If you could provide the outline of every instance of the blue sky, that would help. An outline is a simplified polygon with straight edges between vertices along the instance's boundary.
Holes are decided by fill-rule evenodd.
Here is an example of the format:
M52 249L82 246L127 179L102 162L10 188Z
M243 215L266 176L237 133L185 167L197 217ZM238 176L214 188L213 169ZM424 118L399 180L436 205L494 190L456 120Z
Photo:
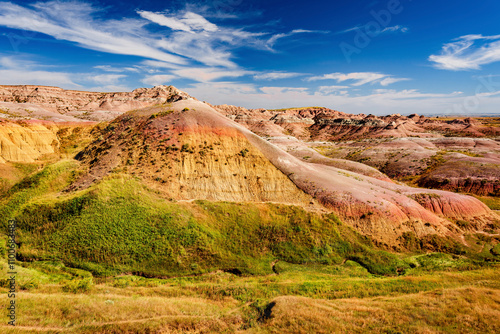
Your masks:
M373 114L410 113L451 115L500 114L500 2L496 0L473 1L387 0L333 1L221 0L188 2L182 1L26 1L0 2L0 84L31 84L50 85L70 89L101 91L125 91L162 84L175 86L202 100L215 104L232 104L252 108L274 108L312 106L324 106L347 112Z

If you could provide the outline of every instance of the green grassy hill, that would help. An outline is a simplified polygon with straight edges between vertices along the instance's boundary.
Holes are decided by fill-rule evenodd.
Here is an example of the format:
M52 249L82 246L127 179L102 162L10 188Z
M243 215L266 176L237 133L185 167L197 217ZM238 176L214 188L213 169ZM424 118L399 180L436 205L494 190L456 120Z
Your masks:
M220 269L245 274L272 274L271 263L276 260L299 264L337 264L353 258L375 274L394 275L408 267L398 256L376 248L368 238L362 236L343 224L332 214L319 214L308 212L298 207L267 203L263 204L197 201L189 202L176 202L163 198L161 194L149 190L139 179L123 174L114 174L87 190L73 193L62 193L79 172L75 161L62 161L48 166L15 186L3 197L0 212L5 227L7 219L16 219L18 223L19 259L25 261L61 260L67 265L88 270L99 276L131 272L147 277L198 274Z

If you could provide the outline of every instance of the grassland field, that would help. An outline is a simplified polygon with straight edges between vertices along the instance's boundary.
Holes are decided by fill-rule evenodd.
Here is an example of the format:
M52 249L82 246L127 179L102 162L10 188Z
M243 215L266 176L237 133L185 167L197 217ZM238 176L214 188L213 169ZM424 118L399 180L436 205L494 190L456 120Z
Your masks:
M183 202L170 199L164 194L150 190L141 180L122 171L116 172L86 190L69 193L64 190L82 172L76 161L68 159L37 168L24 165L16 167L27 176L13 186L3 189L0 200L0 217L6 235L8 218L17 220L17 328L7 327L7 312L0 313L2 333L154 333L158 332L219 333L247 332L258 333L500 333L500 237L470 234L466 237L470 247L436 236L420 239L412 235L405 235L405 247L397 249L384 248L345 225L334 215L307 212L301 208L271 203ZM1 247L0 264L3 273L0 287L4 304L8 301L7 258L6 249Z

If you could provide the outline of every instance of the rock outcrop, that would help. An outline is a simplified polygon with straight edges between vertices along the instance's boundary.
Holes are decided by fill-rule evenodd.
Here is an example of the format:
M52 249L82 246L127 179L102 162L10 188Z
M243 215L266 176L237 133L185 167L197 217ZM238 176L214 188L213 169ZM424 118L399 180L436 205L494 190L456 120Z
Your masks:
M88 168L88 173L75 183L71 189L84 188L99 180L113 170L122 169L132 174L140 176L154 188L177 200L205 199L215 201L252 202L276 202L307 206L313 199L300 190L255 147L246 138L232 122L201 102L185 100L173 103L169 106L163 105L129 112L121 116L111 123L105 131L103 138L93 143L77 156Z
M38 122L18 122L0 121L0 163L4 163L8 161L13 162L34 162L41 156L45 154L51 154L56 152L60 144L59 140L53 128L46 124Z
M21 86L0 86L0 109L4 109L4 114L9 114L13 117L32 118L51 120L59 115L63 115L72 119L63 119L63 121L88 120L94 121L111 120L126 111L164 103L174 102L183 99L193 99L189 95L171 86L157 86L153 88L139 88L131 92L103 93L68 90L55 87L23 85Z
M158 106L129 112L121 116L109 125L102 138L90 145L76 157L88 168L86 174L71 186L70 190L83 189L114 171L125 171L139 176L148 182L151 187L177 200L189 200L198 199L259 202L268 201L306 206L317 201L330 211L337 213L343 220L361 232L385 244L394 245L404 232L412 232L419 237L429 234L437 234L459 239L463 232L453 221L457 220L474 221L479 230L497 218L486 206L474 198L456 194L425 189L417 189L395 184L389 181L335 167L326 161L313 163L297 158L233 121L221 115L209 106L197 101L182 100L167 106ZM430 194L438 204L419 203L419 194Z

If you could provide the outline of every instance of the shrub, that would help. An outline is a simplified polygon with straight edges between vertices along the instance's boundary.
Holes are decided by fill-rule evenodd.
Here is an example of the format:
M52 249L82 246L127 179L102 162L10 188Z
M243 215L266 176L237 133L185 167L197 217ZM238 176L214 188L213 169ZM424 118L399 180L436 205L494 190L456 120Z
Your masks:
M455 224L461 228L468 228L470 225L470 223L466 221L462 220L457 220Z
M63 286L63 291L68 292L75 293L83 293L91 291L93 287L93 279L90 277L87 278L70 280L65 282Z
M187 144L183 144L181 148L181 152L191 153L195 153L194 152L191 148L190 150L190 145L186 143Z
M165 110L167 111L162 111L151 115L149 118L150 119L154 119L160 117L165 116L173 112L173 110Z
M498 256L500 256L500 244L496 244L490 251L493 255Z

